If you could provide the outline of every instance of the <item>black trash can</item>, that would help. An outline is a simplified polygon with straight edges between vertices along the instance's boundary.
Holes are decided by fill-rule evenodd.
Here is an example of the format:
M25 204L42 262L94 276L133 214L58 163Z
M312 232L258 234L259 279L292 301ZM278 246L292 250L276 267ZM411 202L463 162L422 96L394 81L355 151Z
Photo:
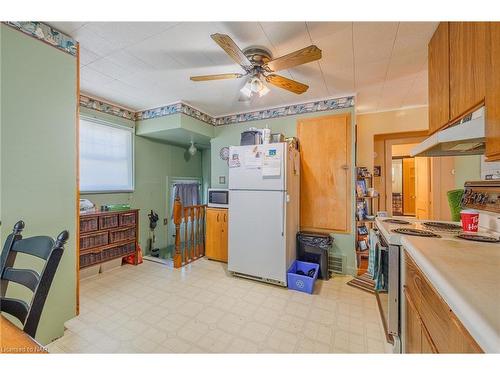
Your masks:
M319 264L320 268L318 278L325 280L329 280L328 263L328 252L332 245L333 241L332 237L328 234L304 232L297 232L297 256L298 260Z

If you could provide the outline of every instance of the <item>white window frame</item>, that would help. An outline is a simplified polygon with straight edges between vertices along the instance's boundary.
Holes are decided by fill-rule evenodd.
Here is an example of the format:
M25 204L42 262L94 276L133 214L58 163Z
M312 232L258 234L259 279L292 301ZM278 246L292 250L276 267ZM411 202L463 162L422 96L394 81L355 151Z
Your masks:
M80 115L80 119L97 124L105 126L109 126L115 128L128 131L131 133L131 147L132 169L132 184L131 189L115 190L117 189L109 190L80 190L80 186L78 186L79 190L81 194L102 194L125 193L131 193L135 191L135 135L134 128L114 123L97 118L92 116ZM80 155L77 156L80 158Z

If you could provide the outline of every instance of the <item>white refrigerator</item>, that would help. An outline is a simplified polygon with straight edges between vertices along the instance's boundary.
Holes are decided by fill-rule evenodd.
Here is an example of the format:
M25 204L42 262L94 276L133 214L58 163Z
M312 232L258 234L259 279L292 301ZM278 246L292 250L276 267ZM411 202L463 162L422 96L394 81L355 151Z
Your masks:
M228 269L234 275L285 286L287 285L287 270L296 258L296 235L299 225L300 156L297 149L285 143L272 143L272 144L230 147L229 158L229 206L228 249Z

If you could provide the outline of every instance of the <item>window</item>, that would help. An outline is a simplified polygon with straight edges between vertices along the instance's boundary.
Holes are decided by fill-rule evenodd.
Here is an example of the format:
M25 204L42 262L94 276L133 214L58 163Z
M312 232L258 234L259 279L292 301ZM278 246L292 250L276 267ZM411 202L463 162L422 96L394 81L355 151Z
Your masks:
M80 120L80 192L129 192L134 190L134 148L133 129L98 121L98 120L82 117Z

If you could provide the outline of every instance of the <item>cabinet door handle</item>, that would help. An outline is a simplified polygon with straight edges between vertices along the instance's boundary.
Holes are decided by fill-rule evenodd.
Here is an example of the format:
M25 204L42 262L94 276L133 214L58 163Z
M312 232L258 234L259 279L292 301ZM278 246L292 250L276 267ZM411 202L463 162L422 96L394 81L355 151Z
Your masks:
M227 218L225 213L224 216L224 222L226 222Z
M217 215L217 222L219 222L219 212Z

